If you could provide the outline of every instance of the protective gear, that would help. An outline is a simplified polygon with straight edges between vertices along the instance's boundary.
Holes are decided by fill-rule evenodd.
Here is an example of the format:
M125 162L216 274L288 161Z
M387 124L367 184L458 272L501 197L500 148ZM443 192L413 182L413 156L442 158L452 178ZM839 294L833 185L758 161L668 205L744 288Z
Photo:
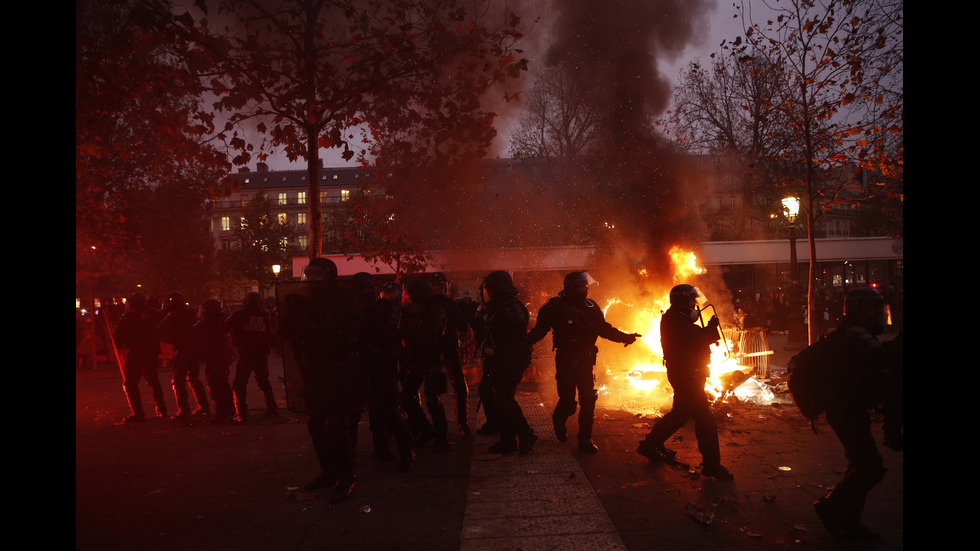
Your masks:
M872 334L877 335L883 332L886 321L885 302L883 297L876 289L869 287L859 287L849 291L845 297L844 306L844 315L848 319L867 328Z
M187 305L184 295L179 292L173 292L168 294L164 303L164 310L169 312L178 309L186 307Z
M243 307L248 308L261 308L262 301L261 296L258 292L253 291L245 294L242 301Z
M434 292L438 294L449 294L449 282L445 274L441 272L436 272L431 275L430 280L430 284Z
M697 288L688 284L680 284L673 287L669 294L670 306L678 306L687 309L689 306L691 300L697 300L703 296Z
M338 271L335 263L327 258L319 257L311 260L307 266L303 270L301 280L306 281L332 281L336 279L338 275Z
M402 292L402 288L397 282L388 282L381 289L380 298L387 300L393 301L398 304L401 304Z

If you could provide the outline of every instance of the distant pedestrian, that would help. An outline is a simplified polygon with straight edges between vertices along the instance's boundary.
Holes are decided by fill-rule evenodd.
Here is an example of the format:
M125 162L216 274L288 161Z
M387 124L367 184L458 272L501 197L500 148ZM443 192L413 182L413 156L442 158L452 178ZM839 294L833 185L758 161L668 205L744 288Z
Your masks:
M234 352L230 342L223 312L219 301L215 299L207 299L201 305L199 319L192 328L198 361L203 361L205 378L214 408L213 422L218 423L233 419L236 413L233 394L229 380L230 366L234 359Z
M177 420L189 418L193 415L207 415L210 410L205 387L198 376L200 359L194 347L192 329L197 319L195 311L189 307L182 293L173 291L166 298L164 304L164 316L159 325L160 334L163 341L169 343L174 349L173 371L172 384L178 409L173 419ZM187 386L189 385L198 407L192 412L189 408Z
M269 378L268 356L271 352L272 334L270 315L262 307L260 294L253 292L248 292L243 299L243 307L231 314L226 322L233 344L237 348L238 356L234 379L232 385L237 413L233 421L240 423L246 422L249 415L247 404L247 384L250 377L254 376L256 384L262 393L266 406L266 415L270 417L278 416L278 408Z
M556 351L555 359L558 400L552 416L555 435L561 443L567 441L566 420L576 412L576 393L578 397L579 417L578 443L581 450L593 453L599 451L592 439L595 407L598 396L595 386L594 367L597 355L596 341L600 337L629 346L641 335L628 334L615 328L605 320L602 309L588 297L589 284L594 281L586 271L576 271L565 275L562 291L543 305L538 313L535 325L528 334L528 343L533 344L544 338L548 332L553 332L553 347Z
M681 284L672 288L669 296L670 306L661 319L661 341L668 380L674 391L672 409L658 421L640 443L637 452L654 461L671 461L675 453L665 447L665 442L690 419L694 420L696 437L702 457L702 475L725 481L733 480L733 476L721 463L717 424L704 388L709 373L710 345L720 339L718 316L712 316L706 326L702 327L694 322L701 317L698 307L699 291L691 285Z
M505 271L495 271L483 279L482 288L484 307L480 334L483 359L483 376L481 396L488 421L492 422L499 432L500 440L488 448L491 453L505 453L518 452L520 456L530 453L538 439L528 422L516 399L517 388L531 360L530 344L526 340L529 315L526 307L518 298L518 292L509 273Z
M145 294L136 292L128 300L128 310L119 318L114 331L117 346L128 351L123 370L123 385L132 414L125 418L125 422L141 422L146 420L138 385L140 378L144 379L151 390L156 406L156 417L167 417L167 411L163 391L158 376L160 341L158 327L161 317L160 311L149 308Z

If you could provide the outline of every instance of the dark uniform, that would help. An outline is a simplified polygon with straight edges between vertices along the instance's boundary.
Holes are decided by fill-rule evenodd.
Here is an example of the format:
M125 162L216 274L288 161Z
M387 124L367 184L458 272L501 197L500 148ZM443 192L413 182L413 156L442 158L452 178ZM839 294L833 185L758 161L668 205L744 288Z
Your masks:
M480 339L483 358L483 374L480 385L480 394L488 424L495 427L500 434L500 440L488 448L491 453L507 453L517 451L521 455L525 455L531 451L538 438L529 425L516 399L517 387L530 363L530 346L526 341L529 314L525 306L517 297L518 293L509 274L503 270L492 273L485 278L482 285L484 304L478 335Z
M321 471L320 475L306 486L307 491L334 486L333 504L345 501L353 491L355 479L354 466L354 438L367 393L366 383L367 377L360 356L364 331L363 319L356 298L338 283L336 266L328 259L316 258L304 271L303 279L311 282L312 289L308 303L295 306L284 326L285 333L294 341L302 356L300 364L303 380L303 393L308 415L308 430Z
M261 297L256 293L247 293L243 301L243 307L230 315L226 322L227 327L231 335L233 345L238 349L238 356L234 380L232 384L237 414L235 418L235 422L246 422L248 417L247 397L247 384L250 376L254 375L256 384L262 393L266 404L266 412L268 416L278 415L278 409L269 377L268 356L271 351L272 335L270 315L261 306Z
M578 441L581 449L595 453L598 449L592 441L592 433L597 395L593 370L598 350L595 344L599 337L628 345L632 344L639 335L625 333L611 326L605 319L601 308L587 297L589 276L584 272L572 272L565 276L563 292L552 298L539 310L534 328L528 334L528 343L533 344L545 337L549 331L553 331L553 347L556 351L556 381L559 400L553 413L553 424L556 436L562 442L567 441L566 420L576 412L576 392L579 400L579 428Z
M196 415L206 415L210 411L205 387L198 375L199 371L200 357L195 349L192 334L192 328L197 318L196 314L187 304L182 294L178 292L169 294L165 302L165 314L159 325L160 334L163 341L171 344L174 350L172 385L178 409L173 419L181 419ZM187 388L189 384L198 406L193 412L189 409Z
M148 307L146 296L141 293L136 293L129 298L129 310L122 315L115 327L114 334L119 347L129 350L123 370L123 386L132 414L126 418L126 422L137 422L146 420L138 384L140 378L144 378L151 390L156 406L156 417L166 417L167 410L162 389L158 376L160 345L158 326L162 316L159 311Z
M403 346L401 371L402 389L402 405L407 414L409 426L417 445L435 438L434 449L439 452L448 448L448 421L440 396L448 391L448 380L442 364L445 334L449 315L444 304L433 300L429 282L422 280L413 280L408 287L409 302L402 309L400 326L401 340ZM431 422L427 419L421 405L420 394L423 384L426 406Z
M664 443L691 418L695 423L695 433L702 458L702 474L722 480L733 480L732 474L721 464L716 421L704 388L709 373L710 345L720 339L718 318L714 315L704 327L697 325L694 320L700 317L697 308L698 290L691 285L677 285L670 292L670 307L661 319L661 341L668 380L674 391L672 409L657 422L640 444L637 452L653 460L666 460L673 456L673 452L665 448Z
M229 380L230 366L234 359L234 353L232 349L220 304L216 299L207 299L201 305L199 318L192 328L193 337L198 356L204 364L205 379L214 407L213 422L221 422L232 419L236 415L233 394Z
M882 403L894 403L890 396L881 396L881 389L896 390L894 386L882 383L881 374L894 370L898 358L890 357L888 348L882 346L876 335L880 334L884 324L884 300L876 290L866 287L851 290L845 298L844 317L837 330L842 336L835 354L830 374L831 395L825 408L826 419L842 444L848 464L844 478L825 496L814 503L814 507L825 527L835 536L851 540L875 540L879 536L860 523L867 495L882 479L886 471L871 430L869 410ZM889 446L902 449L894 428L886 424L886 442Z
M399 471L406 472L413 468L415 459L410 431L400 406L398 386L398 329L400 318L401 296L400 287L395 282L385 285L379 298L373 294L373 285L369 287L371 293L363 297L362 307L365 321L364 358L368 371L368 405L369 423L375 455L382 460L393 459L389 445L393 436L399 453Z
M467 403L468 388L464 375L461 354L460 337L465 334L468 329L468 325L463 313L463 306L458 302L448 295L448 281L443 273L435 273L432 277L431 285L433 293L433 300L442 304L442 308L447 312L447 323L443 341L443 366L449 379L455 399L455 409L458 432L463 436L468 436L471 432L468 422Z

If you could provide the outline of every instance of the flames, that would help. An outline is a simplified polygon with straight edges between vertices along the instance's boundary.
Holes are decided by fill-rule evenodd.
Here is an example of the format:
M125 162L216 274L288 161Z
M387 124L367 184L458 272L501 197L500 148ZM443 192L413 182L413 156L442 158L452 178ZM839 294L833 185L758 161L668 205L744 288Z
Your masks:
M694 253L675 246L670 252L672 267L672 277L669 283L658 289L650 281L650 275L644 267L636 273L641 282L649 282L650 286L641 292L634 292L635 298L626 299L621 296L605 300L604 309L608 321L623 331L642 334L638 341L626 349L619 344L601 340L597 376L601 368L605 367L605 378L600 387L600 398L608 406L619 407L638 414L655 415L671 406L672 390L667 380L660 339L660 319L669 306L669 289L678 283L696 284L698 278L706 274L706 270L700 266ZM736 330L719 314L723 329L720 341L711 347L710 376L705 387L710 396L722 398L751 377L753 367L740 364L738 355L733 351ZM702 312L702 323L706 324L715 311L708 296L698 300Z

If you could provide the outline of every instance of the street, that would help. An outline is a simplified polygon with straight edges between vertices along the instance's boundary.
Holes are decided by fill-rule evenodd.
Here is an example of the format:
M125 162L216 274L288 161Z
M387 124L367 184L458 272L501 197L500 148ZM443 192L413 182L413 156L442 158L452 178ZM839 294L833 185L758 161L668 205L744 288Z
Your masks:
M239 425L153 419L135 426L117 424L128 412L117 368L103 364L98 370L76 370L76 550L226 550L401 549L405 550L562 549L688 550L693 549L903 549L903 454L881 447L889 473L868 498L864 522L881 534L881 542L866 546L839 543L823 530L810 504L841 479L846 464L841 447L825 422L816 435L792 406L733 403L716 407L723 461L736 477L733 483L699 477L700 456L690 423L667 443L689 467L651 463L633 451L654 420L621 410L599 398L594 439L601 451L594 455L577 451L573 436L567 444L559 443L549 429L554 384L546 380L522 383L519 400L540 439L532 453L526 456L487 454L493 436L460 437L450 425L451 449L439 454L426 447L419 449L416 469L399 474L395 464L373 458L366 418L361 422L355 493L342 504L330 505L328 491L305 493L301 487L318 474L306 432L305 417L283 410L279 418L264 419L261 396L253 384L249 389L250 423ZM470 412L474 427L483 422L476 401L475 384L470 384ZM277 392L281 392L281 363L276 355L270 356ZM160 382L169 387L169 373L162 371ZM573 417L569 424L570 437L577 432Z

